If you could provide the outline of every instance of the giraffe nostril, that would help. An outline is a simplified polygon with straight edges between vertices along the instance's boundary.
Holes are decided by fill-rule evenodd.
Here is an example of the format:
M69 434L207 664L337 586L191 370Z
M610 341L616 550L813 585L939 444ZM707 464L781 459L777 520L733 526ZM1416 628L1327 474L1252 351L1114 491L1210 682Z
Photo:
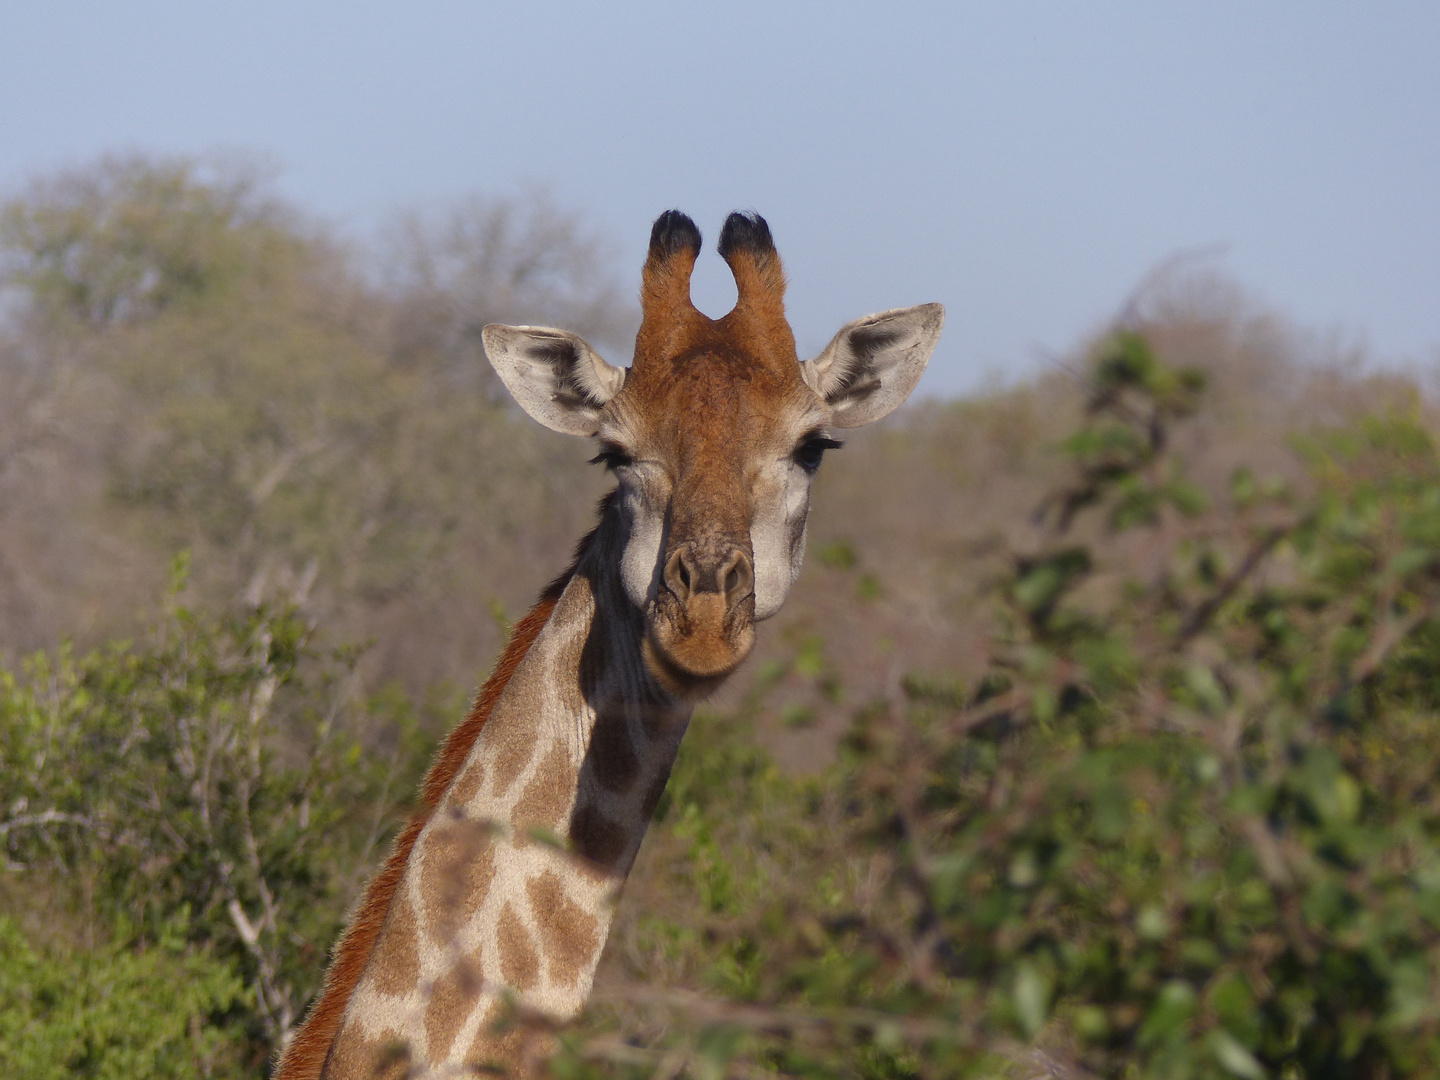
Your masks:
M667 589L680 601L687 604L697 595L721 595L727 607L731 607L749 595L753 586L753 570L748 554L737 548L731 548L718 557L706 552L698 553L688 544L680 547L667 559L663 577Z
M751 561L743 551L737 550L732 553L723 577L723 589L728 604L734 605L750 594L753 584L753 573Z
M694 570L687 548L682 547L674 552L667 561L663 577L666 587L682 603L688 601L694 587Z

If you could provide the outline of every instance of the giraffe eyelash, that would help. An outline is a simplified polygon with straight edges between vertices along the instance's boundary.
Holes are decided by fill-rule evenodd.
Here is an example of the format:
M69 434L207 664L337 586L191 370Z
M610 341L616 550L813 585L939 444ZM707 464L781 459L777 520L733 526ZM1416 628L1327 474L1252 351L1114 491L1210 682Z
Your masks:
M813 473L818 469L825 450L840 449L844 444L837 440L817 434L812 434L802 441L794 452L793 458L805 471Z
M630 455L617 445L611 444L604 444L598 454L589 460L589 464L600 464L610 471L632 464L633 460Z

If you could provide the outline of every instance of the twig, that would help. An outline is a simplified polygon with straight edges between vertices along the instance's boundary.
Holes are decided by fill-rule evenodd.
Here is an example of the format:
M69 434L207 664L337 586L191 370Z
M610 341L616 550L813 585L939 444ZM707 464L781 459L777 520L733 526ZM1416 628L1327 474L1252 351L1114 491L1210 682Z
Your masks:
M1213 594L1192 611L1177 635L1177 644L1184 644L1205 628L1218 610L1233 596L1240 586L1256 569L1262 561L1291 530L1294 526L1286 525L1269 528L1251 549L1242 562L1221 584Z
M984 723L1020 709L1032 699L1030 691L1022 687L1018 687L963 710L947 724L946 729L948 733L957 735L964 734Z
M1378 628L1374 636L1352 668L1341 692L1362 682L1375 672L1393 649L1421 624L1429 619L1435 611L1435 598L1428 598L1404 618L1388 620Z
M103 828L91 818L85 815L70 813L52 809L36 814L22 814L0 823L0 836L5 836L13 829L43 826L53 824L68 824L80 826L96 832L102 832Z

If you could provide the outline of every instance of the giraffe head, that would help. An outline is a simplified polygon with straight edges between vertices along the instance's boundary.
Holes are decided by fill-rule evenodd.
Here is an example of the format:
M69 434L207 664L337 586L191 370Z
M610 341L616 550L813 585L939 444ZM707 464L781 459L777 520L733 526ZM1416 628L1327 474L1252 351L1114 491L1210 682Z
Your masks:
M655 221L642 280L642 321L630 369L610 365L578 336L558 329L489 325L482 332L487 355L507 388L526 413L551 430L598 439L599 456L618 479L615 507L625 525L620 567L624 590L645 621L645 661L653 676L674 693L705 692L736 667L753 647L755 622L779 611L802 560L811 483L825 451L839 446L833 430L871 424L902 403L917 383L940 334L944 310L938 303L883 312L846 324L816 358L800 362L783 307L784 275L766 222L757 215L732 214L725 223L718 248L737 281L737 303L725 317L712 321L690 303L690 277L702 242L699 231L688 216L671 210Z

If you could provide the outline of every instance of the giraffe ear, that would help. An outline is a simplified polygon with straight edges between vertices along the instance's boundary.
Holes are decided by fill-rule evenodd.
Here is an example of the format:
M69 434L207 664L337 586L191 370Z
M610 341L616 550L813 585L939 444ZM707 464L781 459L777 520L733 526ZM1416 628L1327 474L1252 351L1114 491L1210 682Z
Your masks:
M816 359L802 362L802 378L834 411L831 424L843 428L863 426L883 417L904 402L918 383L938 340L944 322L944 306L934 303L870 315L845 325Z
M491 324L482 329L482 339L488 359L513 398L527 414L547 428L564 434L590 436L598 429L601 411L624 384L627 370L609 365L581 337L559 329Z

